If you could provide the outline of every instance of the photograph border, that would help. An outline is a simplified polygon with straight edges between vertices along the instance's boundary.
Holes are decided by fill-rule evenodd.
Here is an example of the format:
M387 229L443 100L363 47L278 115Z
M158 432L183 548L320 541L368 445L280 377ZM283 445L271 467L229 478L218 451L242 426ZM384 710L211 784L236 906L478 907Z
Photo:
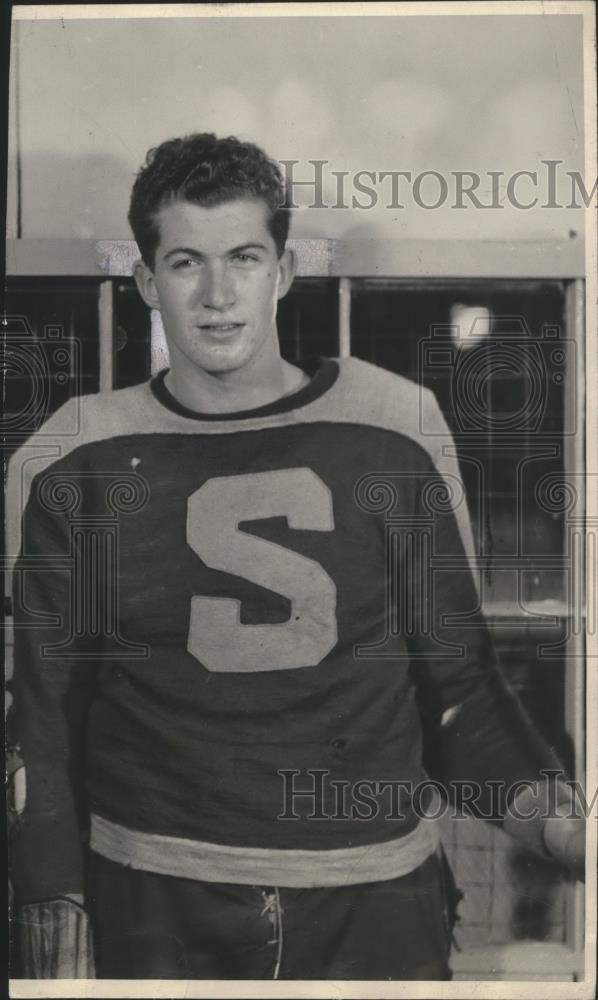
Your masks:
M159 980L10 980L10 997L190 997L272 997L365 998L423 997L552 998L589 998L594 995L596 980L597 895L596 890L598 804L595 797L587 831L585 907L585 979L577 983L513 980L464 980L448 982L327 981ZM13 7L14 23L33 19L166 18L258 17L379 16L383 17L489 15L514 16L539 14L583 16L584 78L585 174L589 179L597 176L596 91L596 16L593 2L477 2L470 2L363 3L169 4L116 4L59 6L26 5ZM597 349L598 230L595 208L585 210L585 327L586 333L585 466L587 482L598 482L598 372ZM598 635L586 634L586 783L589 790L598 789ZM586 491L586 525L598 525L598 490ZM588 605L597 606L598 567L589 567L587 582Z

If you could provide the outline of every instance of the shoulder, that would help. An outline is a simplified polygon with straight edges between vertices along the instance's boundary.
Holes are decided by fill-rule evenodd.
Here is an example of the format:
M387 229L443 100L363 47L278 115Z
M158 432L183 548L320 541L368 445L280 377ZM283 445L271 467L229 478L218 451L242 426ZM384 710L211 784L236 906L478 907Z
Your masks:
M339 377L335 386L337 393L336 411L344 415L335 418L361 423L394 432L403 443L408 442L410 447L424 457L428 472L441 477L448 490L449 506L455 516L465 551L474 565L474 547L465 491L459 465L455 441L433 392L411 380L355 358L339 359Z
M347 418L357 422L386 429L406 438L426 452L433 464L436 464L443 445L452 443L452 436L433 392L429 389L405 377L356 358L338 359L339 370L338 389Z
M9 523L19 516L26 506L34 479L64 460L83 461L88 446L129 432L132 425L142 426L151 405L152 397L148 382L133 387L73 397L56 410L11 456L7 469L7 519Z
M143 418L143 409L149 409L151 398L149 381L126 389L112 390L72 397L45 420L35 432L21 444L10 459L9 469L35 453L44 453L58 460L84 445L126 432L130 418L134 413Z
M72 438L75 447L97 440L101 440L127 430L127 424L133 413L142 418L151 405L152 395L149 381L128 388L108 390L74 397L57 410L40 428L35 435L38 441L50 437L54 439L59 436L63 439Z

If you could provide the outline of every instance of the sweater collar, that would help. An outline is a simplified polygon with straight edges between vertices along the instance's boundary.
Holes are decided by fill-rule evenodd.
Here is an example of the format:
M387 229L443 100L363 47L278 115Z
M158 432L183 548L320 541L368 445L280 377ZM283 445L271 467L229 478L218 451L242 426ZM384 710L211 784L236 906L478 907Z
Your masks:
M156 399L169 410L187 418L205 421L226 421L268 416L286 412L302 407L323 395L336 381L339 371L337 362L333 359L317 357L294 363L310 376L310 381L294 392L259 407L246 410L221 413L206 413L190 409L179 402L165 386L165 377L170 369L163 369L150 381L150 388Z

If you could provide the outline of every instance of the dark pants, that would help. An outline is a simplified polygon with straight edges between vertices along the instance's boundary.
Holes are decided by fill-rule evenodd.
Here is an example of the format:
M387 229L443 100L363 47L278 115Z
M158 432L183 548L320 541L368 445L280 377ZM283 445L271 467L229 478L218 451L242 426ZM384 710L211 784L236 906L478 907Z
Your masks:
M101 978L273 979L449 980L449 957L455 898L444 863L435 854L411 874L396 879L347 887L297 889L210 883L175 878L124 867L94 854L89 894L96 946L97 975Z

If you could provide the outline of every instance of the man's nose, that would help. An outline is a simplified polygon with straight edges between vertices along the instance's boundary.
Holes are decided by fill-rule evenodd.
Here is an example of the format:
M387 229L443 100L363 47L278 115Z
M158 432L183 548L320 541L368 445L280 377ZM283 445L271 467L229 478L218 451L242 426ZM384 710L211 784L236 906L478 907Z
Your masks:
M226 266L215 265L206 268L203 278L201 293L201 303L206 308L223 310L231 306L235 300L235 292L233 278L228 272Z

